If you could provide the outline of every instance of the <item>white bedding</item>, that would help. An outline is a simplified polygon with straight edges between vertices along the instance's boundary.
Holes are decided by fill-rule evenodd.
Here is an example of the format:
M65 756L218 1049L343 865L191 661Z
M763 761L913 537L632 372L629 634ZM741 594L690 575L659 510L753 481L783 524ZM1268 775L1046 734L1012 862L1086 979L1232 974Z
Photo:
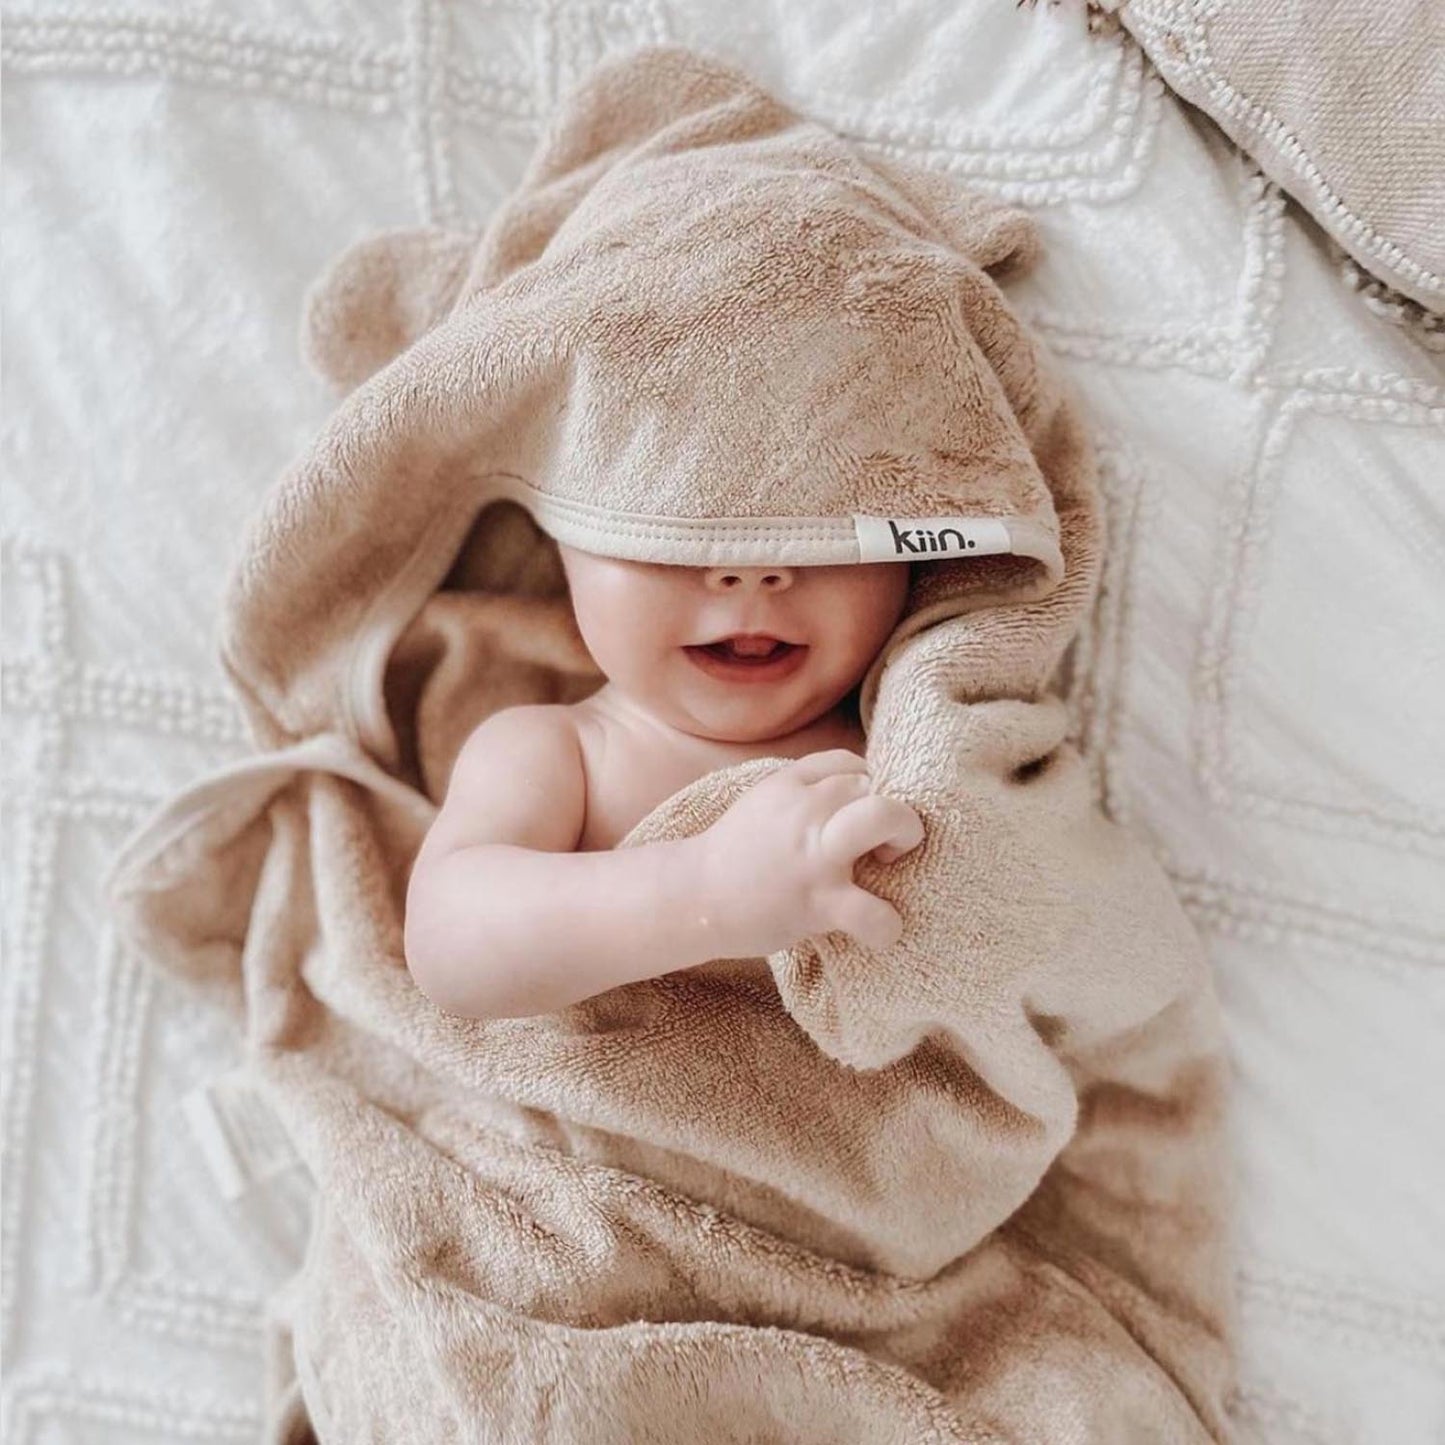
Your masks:
M1050 251L1016 295L1063 359L1097 424L1109 497L1112 549L1103 598L1078 658L1074 705L1108 808L1160 852L1213 951L1236 1057L1242 1437L1292 1445L1436 1445L1445 1435L1445 777L1438 751L1445 692L1445 386L1440 359L1344 288L1319 236L1207 125L1170 98L1127 40L1086 34L1082 9L958 0L869 8L841 0L408 0L213 0L176 7L10 6L4 23L4 586L3 1435L8 1442L249 1440L259 1427L259 1303L300 1257L310 1181L296 1169L228 1204L181 1119L178 1098L238 1055L228 1024L115 947L97 902L100 873L119 839L161 797L248 747L212 652L218 590L243 520L330 406L299 360L295 335L305 285L346 242L385 226L482 222L514 182L557 91L610 51L668 38L714 50L868 146L893 147L1037 209Z

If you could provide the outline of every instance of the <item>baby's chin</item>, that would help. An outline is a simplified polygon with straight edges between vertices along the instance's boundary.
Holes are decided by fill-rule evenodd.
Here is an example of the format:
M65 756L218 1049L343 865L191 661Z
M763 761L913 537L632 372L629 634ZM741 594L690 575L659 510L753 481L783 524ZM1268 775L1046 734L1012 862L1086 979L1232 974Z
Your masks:
M754 744L785 738L817 721L830 711L833 703L825 699L781 693L772 697L762 696L762 688L745 694L740 687L735 697L680 697L669 710L668 721L674 726L693 735L721 743Z

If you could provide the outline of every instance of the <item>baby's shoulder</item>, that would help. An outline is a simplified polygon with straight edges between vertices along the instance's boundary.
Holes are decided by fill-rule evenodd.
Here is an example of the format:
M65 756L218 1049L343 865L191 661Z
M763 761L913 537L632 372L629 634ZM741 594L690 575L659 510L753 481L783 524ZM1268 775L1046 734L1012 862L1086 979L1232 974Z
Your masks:
M561 851L575 847L585 818L586 783L576 725L565 705L519 704L493 712L473 729L459 750L450 775L441 811L432 828L441 838L434 846L449 848L471 843L502 842Z
M576 735L575 708L566 704L544 703L525 703L502 707L484 717L469 734L464 747L469 746L476 740L494 741L500 739L523 740L535 735L557 738Z
M581 757L578 725L570 707L562 704L518 704L499 709L482 720L467 737L459 751L453 769L453 782L470 780L481 774L493 774L502 766L532 770L549 764L548 777L553 776L552 769L564 770L574 762L580 767Z

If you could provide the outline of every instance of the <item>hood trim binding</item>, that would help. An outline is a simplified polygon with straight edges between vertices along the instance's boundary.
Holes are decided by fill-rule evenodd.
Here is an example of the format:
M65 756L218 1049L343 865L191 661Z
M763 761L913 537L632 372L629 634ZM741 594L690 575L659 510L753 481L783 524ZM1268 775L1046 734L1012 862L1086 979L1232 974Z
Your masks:
M689 566L746 565L850 565L906 559L913 554L884 549L879 540L892 522L914 528L946 526L962 530L963 540L958 546L930 547L919 559L1010 552L1035 558L1057 579L1062 576L1062 556L1050 526L1034 518L969 516L927 517L891 517L850 514L839 516L671 517L618 511L545 493L513 473L495 473L488 479L493 495L488 500L503 498L522 504L552 538L576 549L629 560Z

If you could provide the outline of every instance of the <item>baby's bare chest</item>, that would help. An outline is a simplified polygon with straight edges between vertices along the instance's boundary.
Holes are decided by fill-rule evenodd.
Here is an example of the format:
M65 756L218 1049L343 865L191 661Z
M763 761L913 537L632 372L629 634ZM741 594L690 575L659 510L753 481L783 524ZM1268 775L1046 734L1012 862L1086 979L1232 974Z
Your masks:
M609 735L605 729L581 728L578 735L586 778L586 816L578 851L611 850L641 820L672 795L705 774L741 760L741 754L721 748L670 748L655 743L649 748L642 741L622 735Z
M664 801L705 774L761 756L796 756L833 747L848 746L862 752L862 739L835 725L822 724L782 740L746 745L719 743L695 737L672 738L639 734L582 711L578 717L578 738L586 779L586 816L577 851L598 851L613 848L634 826Z

